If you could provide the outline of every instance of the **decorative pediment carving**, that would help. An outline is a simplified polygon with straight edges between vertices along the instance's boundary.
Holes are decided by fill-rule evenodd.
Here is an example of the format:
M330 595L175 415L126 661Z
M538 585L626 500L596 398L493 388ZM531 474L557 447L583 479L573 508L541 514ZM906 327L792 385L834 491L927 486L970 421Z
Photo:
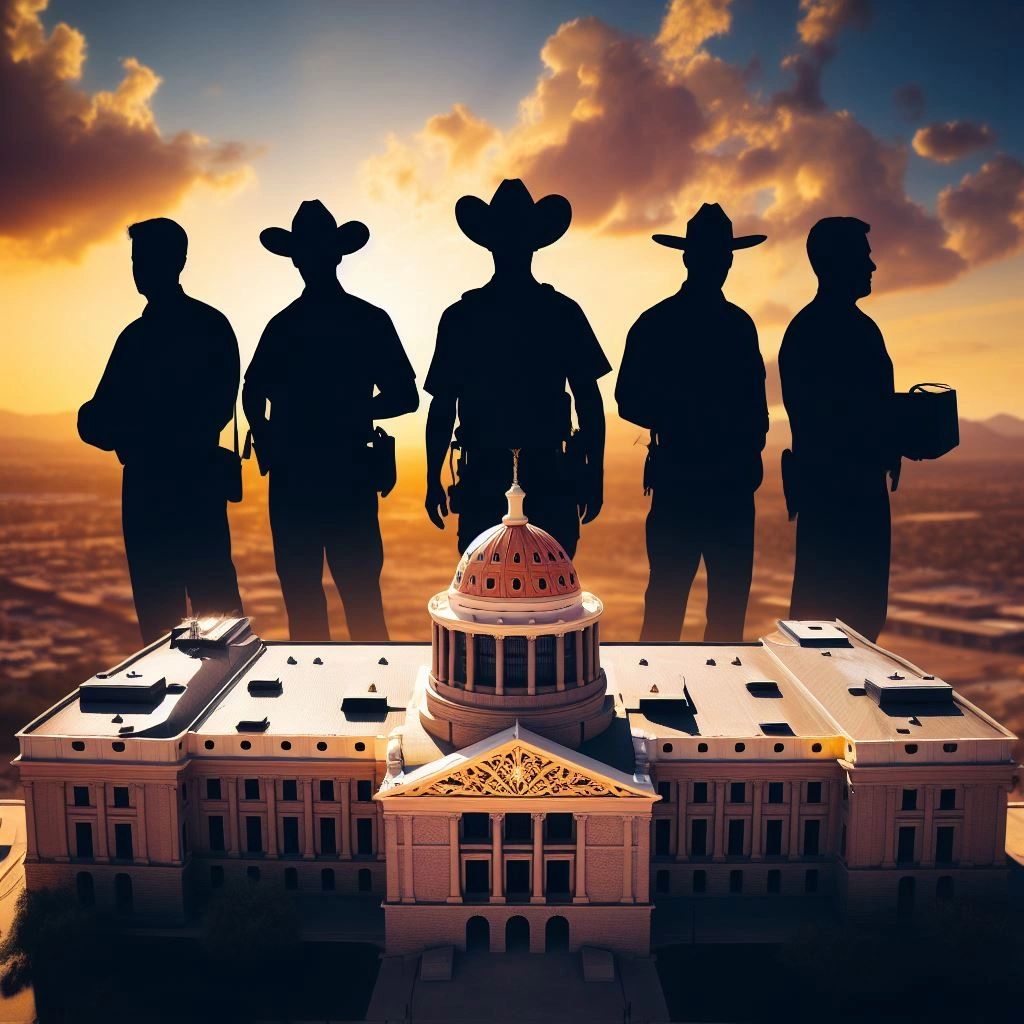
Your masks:
M418 794L437 796L490 797L524 797L633 796L632 792L605 779L599 779L580 770L577 766L559 761L521 745L517 745L461 767L424 785Z

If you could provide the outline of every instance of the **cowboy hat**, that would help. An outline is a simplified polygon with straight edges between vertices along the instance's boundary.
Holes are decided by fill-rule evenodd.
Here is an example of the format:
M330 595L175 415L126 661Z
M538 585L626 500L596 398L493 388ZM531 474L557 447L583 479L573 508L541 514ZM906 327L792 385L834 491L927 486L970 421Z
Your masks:
M365 245L369 237L369 229L360 221L350 221L338 227L333 216L319 199L302 201L293 219L291 231L278 227L265 228L260 234L260 240L264 247L274 254L289 257L312 251L328 251L340 257L356 252Z
M734 237L732 231L732 223L718 203L710 204L705 203L687 223L687 233L686 237L664 234L656 234L651 237L659 244L679 250L702 248L729 249L734 250L748 248L765 242L767 236L759 234Z
M569 227L572 211L569 201L561 195L550 194L535 202L521 179L505 179L500 183L489 204L476 196L464 196L456 202L455 213L460 229L474 242L490 250L503 244L524 247L532 251L548 246L558 240Z

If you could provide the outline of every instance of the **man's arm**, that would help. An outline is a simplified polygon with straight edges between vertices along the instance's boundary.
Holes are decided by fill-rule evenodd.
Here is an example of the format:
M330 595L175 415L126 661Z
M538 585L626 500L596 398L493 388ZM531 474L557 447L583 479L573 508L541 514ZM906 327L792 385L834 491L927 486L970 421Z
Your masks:
M269 388L267 382L271 379L270 354L274 336L273 329L274 321L270 322L263 333L245 375L242 391L242 405L246 420L251 430L261 473L265 473L270 469L273 458L270 421L267 416L267 406L269 399Z
M381 332L373 342L379 346L381 372L377 381L378 393L371 400L371 419L375 421L391 418L415 411L419 404L419 396L415 380L415 375L400 339L389 316L381 310Z
M454 397L442 394L432 398L428 412L426 433L427 484L425 506L428 516L433 524L440 529L444 529L444 519L449 513L446 493L442 481L443 466L448 453L454 430L456 417L456 401Z
M219 436L220 432L232 419L238 394L240 371L240 360L237 340L229 321L218 313L210 313L212 318L209 328L206 380L202 381L196 404L188 413L194 417L197 437L206 437L213 431Z
M85 443L105 451L112 451L119 447L123 439L123 425L118 411L125 406L120 400L124 387L126 352L126 332L122 332L115 344L92 399L81 406L78 415L77 426L80 437Z
M574 398L579 426L587 459L587 485L585 501L580 503L581 521L585 524L597 518L603 505L603 467L606 433L606 427L602 396L596 380L570 378L569 382Z
M642 316L633 326L628 333L615 390L615 396L620 418L649 429L655 427L651 398L651 381L646 378L648 371L644 354L644 327Z

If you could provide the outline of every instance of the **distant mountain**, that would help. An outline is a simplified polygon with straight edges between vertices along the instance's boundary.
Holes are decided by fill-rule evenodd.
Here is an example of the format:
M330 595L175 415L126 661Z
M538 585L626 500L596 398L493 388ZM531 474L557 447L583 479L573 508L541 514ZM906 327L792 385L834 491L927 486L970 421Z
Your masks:
M1005 437L1018 438L1024 438L1024 420L1010 414L1000 413L980 422L980 424L992 431Z
M21 439L59 443L80 443L77 431L77 414L73 412L27 415L0 409L0 439Z

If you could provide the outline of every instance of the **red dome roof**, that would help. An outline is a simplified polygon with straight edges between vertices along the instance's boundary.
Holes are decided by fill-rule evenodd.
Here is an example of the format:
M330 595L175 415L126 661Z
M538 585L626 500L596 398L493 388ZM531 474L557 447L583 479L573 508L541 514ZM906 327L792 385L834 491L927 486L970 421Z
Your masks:
M579 594L581 590L574 566L564 550L550 534L527 522L513 524L499 524L479 536L469 547L459 563L451 589L460 594L474 597L509 600L554 598Z

